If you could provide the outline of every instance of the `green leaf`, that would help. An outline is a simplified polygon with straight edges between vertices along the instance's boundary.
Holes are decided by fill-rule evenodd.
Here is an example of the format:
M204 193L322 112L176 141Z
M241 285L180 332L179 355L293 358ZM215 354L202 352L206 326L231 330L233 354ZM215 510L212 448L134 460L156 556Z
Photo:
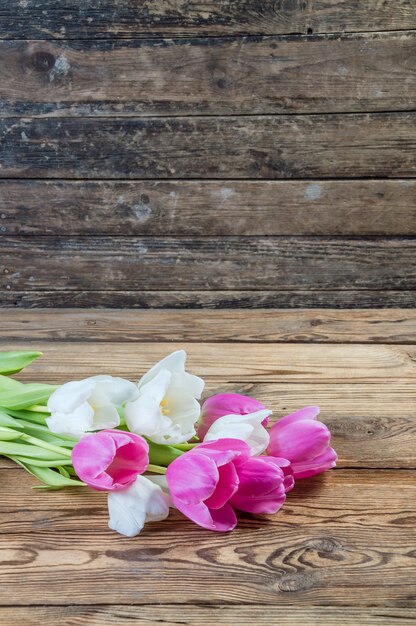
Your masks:
M33 466L47 468L52 468L54 467L58 469L66 464L70 465L72 461L68 459L39 460L37 459L27 457L23 457L16 455L12 455L8 457L16 462L27 463Z
M9 352L0 352L0 374L7 375L19 372L37 358L43 354L38 351L11 351Z
M150 463L156 465L164 466L168 466L171 462L183 454L183 452L169 445L157 444L147 439L149 446L149 455Z
M58 472L48 468L36 467L30 464L11 457L14 461L20 465L31 474L43 482L45 485L34 486L33 489L40 489L44 490L49 489L59 489L67 487L73 487L86 486L86 484L78 480L74 480L70 478L63 476Z
M54 451L32 445L33 444L17 443L8 440L6 441L0 441L0 455L8 456L13 455L43 460L53 460L62 456L55 451ZM65 457L65 454L61 455Z
M57 469L62 476L69 479L70 477L69 473L68 472L64 466L58 466Z
M33 383L25 384L5 376L0 376L0 406L6 408L18 410L45 402L49 399L50 395L56 390L57 386L46 384Z
M45 418L48 416L47 415L31 411L19 410L12 409L8 408L0 407L0 411L3 409L8 415L38 424L46 426Z
M19 430L26 434L37 438L52 444L69 448L73 448L77 444L77 439L61 435L57 435L49 430L47 426L40 424L24 420L20 418L12 417L0 409L0 427L7 427Z
M11 441L18 439L22 437L23 433L17 431L8 427L2 426L0 426L0 442L4 442Z

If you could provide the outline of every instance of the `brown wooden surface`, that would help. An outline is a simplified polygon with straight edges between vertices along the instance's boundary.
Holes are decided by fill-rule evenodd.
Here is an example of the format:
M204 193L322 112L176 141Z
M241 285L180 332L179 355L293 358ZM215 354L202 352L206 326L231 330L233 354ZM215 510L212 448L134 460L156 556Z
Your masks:
M54 290L59 291L84 289L90 291L117 290L122 284L124 289L138 292L149 289L203 290L207 289L262 290L309 289L313 283L313 289L379 289L416 289L416 243L414 239L377 239L273 238L141 238L123 237L101 238L92 236L87 238L55 237L33 237L27 238L3 237L0 286L4 290Z
M340 459L337 470L298 483L280 514L258 518L242 514L238 528L229 535L209 533L185 521L175 512L167 521L149 525L137 539L125 539L107 530L105 494L76 491L38 494L29 488L37 482L4 458L0 464L0 620L6 626L62 623L66 626L136 623L233 624L269 624L272 619L286 626L328 624L367 624L371 625L412 624L415 618L415 554L416 482L415 343L416 323L414 310L370 311L188 311L38 311L0 313L1 349L40 348L45 354L17 378L60 382L105 371L135 379L154 361L181 345L188 350L189 369L207 379L207 394L232 390L258 397L274 410L273 420L309 402L320 404L322 420L330 426Z
M161 622L166 626L175 626L179 623L188 626L210 626L214 623L224 626L234 626L238 624L250 625L254 622L261 624L266 611L264 605L236 606L223 605L212 607L202 605L196 606L181 606L179 610L177 605L153 606L142 606L139 611L134 607L120 605L110 606L89 606L39 607L31 607L30 612L25 608L16 607L0 609L2 616L12 624L24 622L26 626L54 626L58 623L64 626L76 626L84 624L91 626L130 626L132 622L147 626L159 626ZM363 610L355 607L349 607L347 612L344 607L301 607L293 606L289 608L267 605L267 620L262 623L277 623L281 626L298 626L303 623L312 626L340 626L356 626L358 622L363 624ZM416 609L381 607L365 607L365 624L369 626L390 626L397 623L403 626L413 626L416 615Z
M110 291L66 290L12 290L6 284L6 290L0 290L0 299L3 307L14 308L63 308L76 306L86 308L93 306L97 308L124 308L128 307L136 309L171 308L183 310L188 308L197 309L215 309L236 308L240 309L275 308L297 309L306 307L317 308L379 308L416 307L416 290L401 291L395 290L356 290L352 288L343 290L326 290L306 289L272 291L266 290L205 290L179 290L160 291L156 290L136 291L114 290Z
M44 235L163 236L282 236L286 235L331 236L414 236L416 232L416 181L409 179L400 180L296 181L113 181L72 181L18 180L0 180L0 233L4 235Z
M2 608L1 614L12 623L17 623L20 618L28 626L54 626L58 623L64 626L76 626L84 624L91 626L125 626L133 623L148 626L159 626L161 622L166 626L175 626L179 623L188 626L212 626L213 622L222 626L249 625L255 622L261 624L265 614L265 607L261 605L242 606L238 607L226 605L211 607L202 605L196 606L181 606L179 610L177 605L154 606L140 607L140 611L133 607L123 605L107 606L32 607L29 613L25 607ZM344 607L292 607L288 608L267 605L268 623L275 622L282 626L299 626L299 624L307 624L311 626L337 626L341 623L346 626L355 626L363 617L363 610L349 606L347 613ZM372 626L390 626L397 623L403 626L413 626L416 615L415 609L380 607L366 607L365 624Z
M336 114L224 117L201 116L132 119L122 118L7 118L0 120L0 136L3 146L3 160L0 177L96 178L160 178L177 179L183 178L262 179L311 178L403 177L416 175L416 113Z
M186 35L263 34L358 31L398 30L415 28L414 0L319 0L281 0L277 2L272 0L204 0L191 4L186 0L149 0L139 2L134 0L123 0L116 3L106 0L85 0L81 3L68 0L61 0L58 4L53 0L24 0L19 2L1 1L0 36L5 38L22 37L26 38L57 39L68 37L127 38L151 35L174 36Z
M415 307L414 264L416 145L415 116L416 0L243 1L117 0L12 1L0 0L0 195L1 306L8 307L169 307L182 308Z
M416 344L416 309L400 309L396 311L376 310L299 310L295 312L282 310L224 310L221 315L221 324L218 323L218 314L213 311L185 311L79 310L45 310L18 312L5 310L1 312L1 335L3 340L13 341L40 340L109 342L113 339L117 342L141 341L139 342L170 341L174 335L176 341L200 342L202 334L206 342L234 342L263 343L290 342L349 343Z
M0 80L3 86L1 116L51 114L55 116L96 115L118 115L255 114L403 110L413 109L416 96L416 32L369 36L350 36L336 39L324 37L283 40L279 37L253 38L174 40L161 44L160 40L124 42L40 42L34 41L0 42Z

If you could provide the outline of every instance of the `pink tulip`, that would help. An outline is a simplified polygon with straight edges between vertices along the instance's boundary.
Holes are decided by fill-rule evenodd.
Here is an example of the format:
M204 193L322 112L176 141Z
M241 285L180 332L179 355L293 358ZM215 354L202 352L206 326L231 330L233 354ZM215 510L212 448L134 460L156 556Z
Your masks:
M273 425L270 431L270 442L267 452L271 455L285 458L290 461L295 479L306 478L320 473L335 466L337 458L335 451L330 446L330 431L322 422L315 420L320 411L318 406L306 407L283 418Z
M217 394L210 397L205 401L202 407L201 415L198 427L198 437L203 440L208 430L213 423L220 418L226 415L245 415L257 412L266 408L263 404L253 398L239 394L231 393ZM268 422L268 416L262 422L264 428Z
M79 478L95 490L113 491L123 489L132 484L136 479L137 475L141 474L147 469L149 462L148 452L149 448L147 443L141 436L128 432L116 430L103 430L96 433L84 436L74 447L72 453L73 466Z
M236 526L237 520L234 508L253 513L274 513L279 510L285 500L285 475L280 466L280 460L269 457L251 457L249 447L244 441L233 439L222 439L217 441L202 443L173 461L167 469L167 479L174 506L195 523L210 530L219 531L230 531ZM288 466L288 462L283 460L284 464Z

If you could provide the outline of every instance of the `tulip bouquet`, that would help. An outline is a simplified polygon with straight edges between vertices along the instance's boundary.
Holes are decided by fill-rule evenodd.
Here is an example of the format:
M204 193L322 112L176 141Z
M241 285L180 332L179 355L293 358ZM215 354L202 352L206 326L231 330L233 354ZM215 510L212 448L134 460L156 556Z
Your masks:
M0 354L0 453L16 462L41 481L40 490L80 486L108 492L109 527L128 537L137 536L146 522L164 520L169 514L169 507L175 507L196 524L212 531L231 531L237 524L236 510L257 514L278 512L297 479L307 478L335 466L337 455L330 446L330 432L324 424L316 420L320 408L311 405L282 418L268 430L267 425L272 411L255 399L235 393L218 394L208 398L201 407L199 402L205 385L202 379L185 371L186 353L179 349L155 365L136 384L124 379L103 375L66 383L59 387L37 383L24 384L10 377L38 357L40 352L10 352Z

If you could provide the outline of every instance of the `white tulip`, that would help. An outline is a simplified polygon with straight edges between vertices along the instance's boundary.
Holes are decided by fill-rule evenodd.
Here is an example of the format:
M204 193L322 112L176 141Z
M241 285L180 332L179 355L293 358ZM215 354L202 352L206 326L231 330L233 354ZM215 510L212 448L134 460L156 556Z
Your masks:
M136 397L138 393L136 385L124 379L103 375L99 375L79 381L71 381L59 387L50 397L48 401L48 408L51 414L46 420L48 427L52 432L79 438L86 432L118 427L120 420L118 409L123 403Z
M154 477L139 475L133 484L127 488L122 490L112 491L108 493L109 527L119 533L128 537L133 537L139 534L146 522L160 521L166 518L169 514L169 508L170 498L157 483L153 481Z
M126 422L130 431L146 437L155 443L164 444L173 444L186 442L195 435L195 424L200 414L200 406L198 400L201 396L204 386L204 381L200 378L185 372L186 352L182 350L177 350L159 362L144 375L138 383L138 398L127 403L125 409Z
M226 438L238 439L244 441L249 445L252 455L260 455L268 446L270 437L266 428L262 425L262 421L270 415L272 411L264 409L248 414L241 415L239 414L233 414L225 415L217 419L209 428L204 438L204 441L211 441Z

